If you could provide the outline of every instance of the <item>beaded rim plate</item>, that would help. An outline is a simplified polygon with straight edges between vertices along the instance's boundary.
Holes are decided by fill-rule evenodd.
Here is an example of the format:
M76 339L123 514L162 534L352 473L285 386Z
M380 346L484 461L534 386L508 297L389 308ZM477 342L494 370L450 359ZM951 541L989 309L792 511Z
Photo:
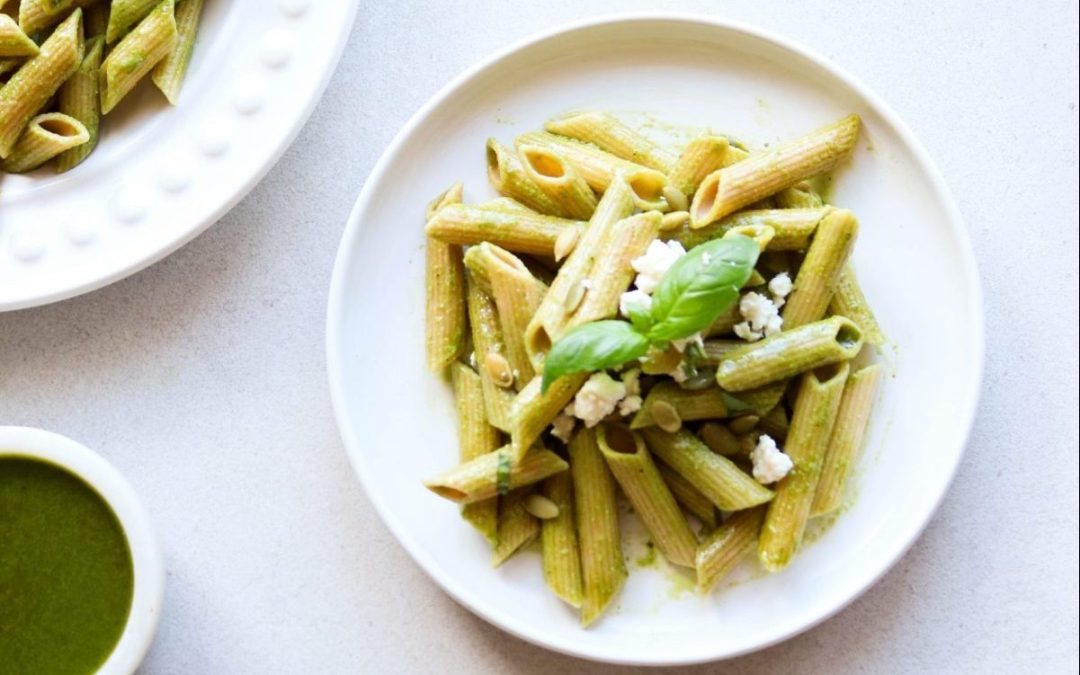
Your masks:
M328 371L333 402L350 460L375 508L410 555L451 596L494 625L533 643L576 656L621 664L673 665L727 658L775 644L832 616L875 583L916 540L944 497L964 450L981 386L984 317L974 257L961 217L937 169L915 136L878 97L828 60L771 32L716 18L656 12L591 19L536 36L497 53L453 80L410 120L383 154L358 198L340 245L329 297L327 332ZM493 570L487 543L461 520L456 507L423 488L420 481L457 461L456 425L449 385L428 372L424 363L424 204L453 181L464 180L466 202L490 199L482 150L489 135L506 141L563 111L583 107L607 108L618 114L645 113L679 128L712 125L756 146L792 137L854 111L866 124L850 164L835 175L831 201L855 211L862 225L853 261L861 283L896 351L888 355L893 375L882 387L847 506L833 524L808 540L787 569L771 576L755 570L751 560L711 595L694 595L692 575L671 569L641 546L633 518L622 518L624 553L632 573L608 614L584 630L574 612L545 589L539 555L527 550Z
M311 0L206 0L199 38L179 105L171 109L149 83L143 83L105 120L101 142L90 158L70 172L56 176L49 167L25 176L0 175L0 311L31 307L65 299L109 284L148 266L182 246L219 219L254 187L289 146L321 97L353 27L358 1L318 2Z

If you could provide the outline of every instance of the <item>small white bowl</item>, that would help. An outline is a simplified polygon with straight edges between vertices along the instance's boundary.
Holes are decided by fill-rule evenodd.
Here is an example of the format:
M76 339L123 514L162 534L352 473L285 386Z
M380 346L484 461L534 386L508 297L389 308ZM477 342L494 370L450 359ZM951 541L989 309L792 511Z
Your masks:
M131 608L123 633L108 659L98 671L98 675L129 675L136 670L148 651L157 630L162 609L165 575L163 558L148 515L133 487L115 468L91 449L64 436L36 428L0 426L0 456L26 457L54 464L80 478L101 496L117 516L129 545L133 564L134 584Z

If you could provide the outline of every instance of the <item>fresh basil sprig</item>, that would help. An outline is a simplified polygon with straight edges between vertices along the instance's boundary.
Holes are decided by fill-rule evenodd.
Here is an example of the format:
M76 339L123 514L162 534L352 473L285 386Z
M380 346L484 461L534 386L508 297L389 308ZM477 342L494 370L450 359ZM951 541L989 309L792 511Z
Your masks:
M604 320L581 325L570 331L553 345L545 360L541 390L546 391L549 385L561 376L573 373L613 368L644 355L649 345L647 338L626 322L618 320Z
M730 238L715 240L699 245L677 260L664 275L653 294L652 315L654 322L647 334L650 342L657 343L686 338L703 330L713 323L722 312L728 309L739 296L739 290L752 274L759 252L758 244L748 237L739 236Z
M605 320L582 325L570 331L554 344L545 361L541 391L560 377L576 372L591 372L616 367L644 355L650 346L661 346L671 341L689 337L707 328L738 299L740 290L752 273L759 254L758 244L748 237L737 236L707 242L694 248L675 262L662 278L653 295L649 312L634 312L631 323L619 320Z

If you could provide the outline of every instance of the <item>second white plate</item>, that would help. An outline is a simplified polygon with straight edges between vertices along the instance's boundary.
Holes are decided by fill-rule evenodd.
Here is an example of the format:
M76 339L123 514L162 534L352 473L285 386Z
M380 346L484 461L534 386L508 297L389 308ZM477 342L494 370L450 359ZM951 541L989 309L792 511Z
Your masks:
M836 66L778 36L727 21L671 15L649 15L591 21L527 41L489 59L450 84L412 119L384 154L359 197L342 242L330 294L327 343L332 396L352 463L379 513L419 564L455 598L494 624L535 643L581 657L628 664L677 664L729 657L778 642L830 616L877 580L918 536L944 494L963 451L979 389L983 343L980 291L967 235L942 180L917 140L883 103ZM639 553L627 549L631 575L612 612L586 631L578 626L576 615L544 588L538 555L528 551L493 571L487 546L459 517L456 508L425 490L419 480L455 463L458 452L450 388L424 368L424 204L454 180L463 179L470 202L493 197L485 177L484 142L491 135L508 142L518 133L540 127L547 117L579 107L599 107L621 113L646 112L677 125L710 126L757 146L796 136L852 111L862 115L865 130L850 165L837 175L831 200L855 211L863 223L854 263L885 329L899 347L856 479L857 500L820 539L808 543L788 570L759 577L704 597L695 596L685 575L638 563Z

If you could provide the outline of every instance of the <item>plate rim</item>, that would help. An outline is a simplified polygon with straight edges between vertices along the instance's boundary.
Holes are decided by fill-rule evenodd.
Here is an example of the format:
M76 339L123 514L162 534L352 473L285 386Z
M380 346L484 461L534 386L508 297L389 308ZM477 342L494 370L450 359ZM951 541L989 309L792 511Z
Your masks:
M891 106L853 75L824 55L774 30L738 20L692 12L670 11L631 11L596 15L558 24L515 41L483 57L446 83L409 118L379 157L350 211L335 259L328 295L325 349L332 406L348 459L365 493L389 531L424 572L450 597L484 621L529 643L559 653L598 662L630 666L669 666L703 664L737 657L776 645L820 625L862 596L903 558L933 519L950 488L967 448L980 398L985 368L985 308L980 277L969 233L959 209L941 172L920 140ZM436 110L462 87L506 59L530 47L565 34L613 24L643 24L679 22L739 32L786 50L820 67L851 89L890 124L926 175L945 208L944 216L963 251L960 262L965 289L975 310L967 344L974 368L966 385L969 394L955 416L959 421L959 449L954 455L941 490L920 516L921 522L909 537L885 556L886 563L850 590L847 596L806 623L734 650L705 650L683 655L658 654L654 659L629 658L590 649L587 641L571 645L549 642L518 627L504 615L485 606L425 554L371 485L363 463L361 445L356 439L345 402L345 388L339 339L345 311L345 279L351 258L357 250L356 241L364 228L360 216L374 197L374 189L402 147Z
M51 290L41 293L32 293L11 301L0 301L0 313L45 306L86 294L113 284L137 273L159 262L185 246L214 225L244 199L266 176L278 163L306 125L315 109L321 101L330 81L338 69L342 55L355 26L360 0L347 0L346 17L334 38L335 42L326 67L321 72L312 97L305 103L300 113L292 122L286 134L282 135L271 153L262 165L245 179L232 195L180 236L150 254L139 258L108 273L65 288Z

